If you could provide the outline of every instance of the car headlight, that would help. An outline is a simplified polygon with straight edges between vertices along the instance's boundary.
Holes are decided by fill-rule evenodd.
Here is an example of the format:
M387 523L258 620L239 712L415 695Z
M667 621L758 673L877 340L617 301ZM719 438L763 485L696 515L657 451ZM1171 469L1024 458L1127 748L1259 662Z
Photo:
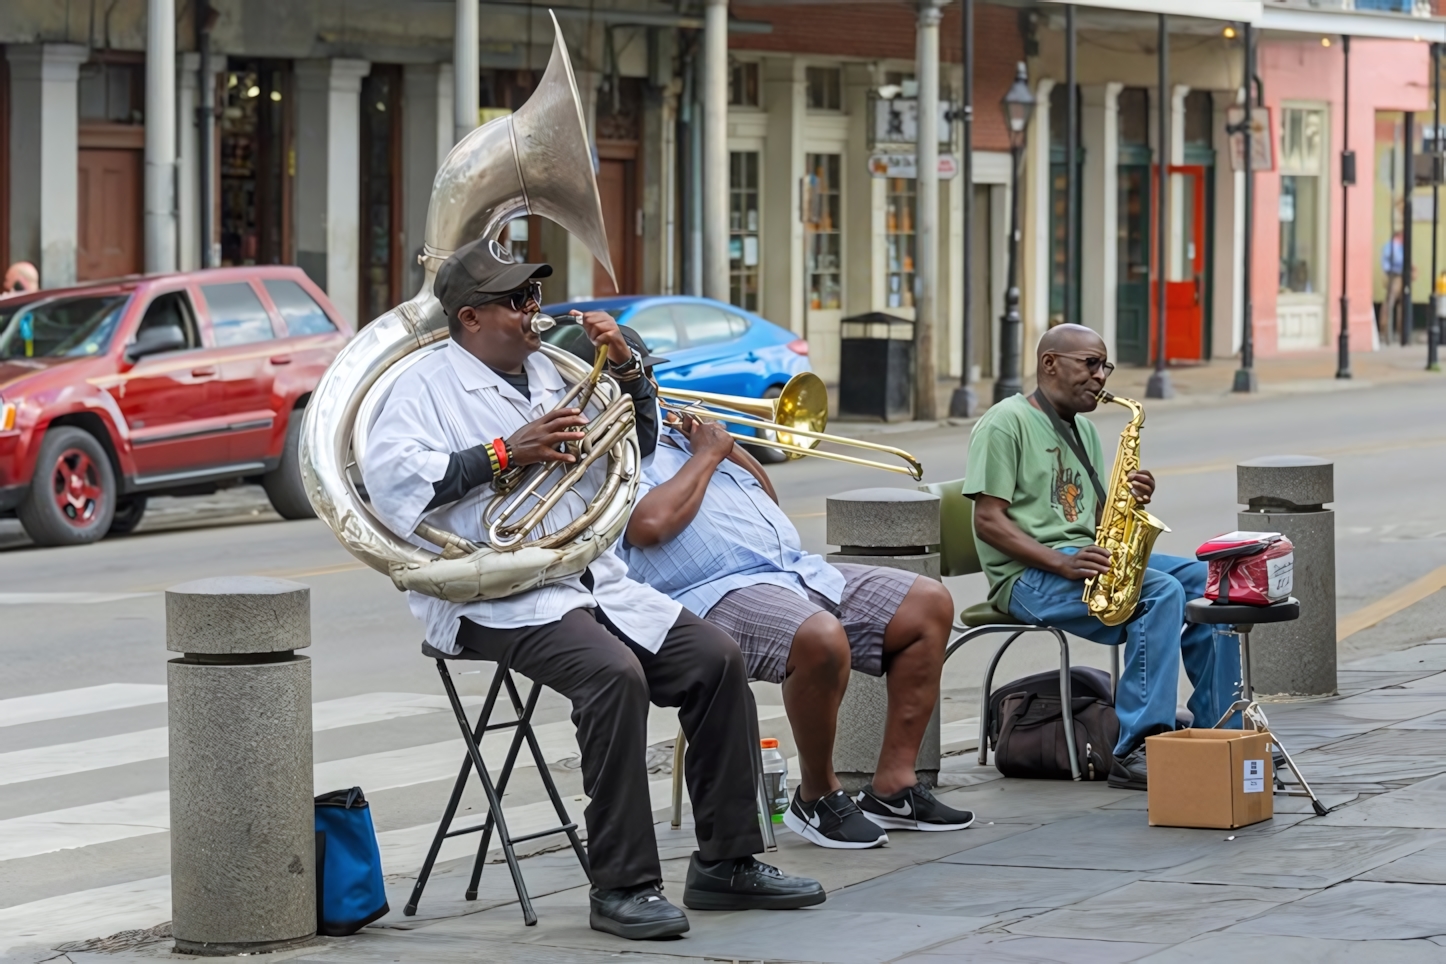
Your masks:
M16 404L0 401L0 431L7 431L11 430L15 427L16 415Z

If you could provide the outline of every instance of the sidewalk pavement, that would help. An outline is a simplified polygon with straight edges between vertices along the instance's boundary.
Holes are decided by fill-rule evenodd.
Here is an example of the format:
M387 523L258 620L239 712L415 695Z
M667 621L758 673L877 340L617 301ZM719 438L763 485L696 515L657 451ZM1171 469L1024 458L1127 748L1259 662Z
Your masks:
M1432 380L1446 381L1446 373L1425 370L1426 346L1416 344L1408 347L1390 346L1374 352L1364 352L1351 356L1352 378L1336 379L1337 355L1332 348L1257 359L1255 366L1259 392L1252 394L1236 394L1232 390L1239 359L1231 357L1193 365L1170 366L1169 373L1176 395L1174 399L1150 401L1151 407L1246 404L1264 397L1292 394L1360 390L1380 385ZM959 379L941 379L938 384L938 410L942 416L934 421L910 421L887 423L834 418L830 423L848 435L889 434L916 431L937 425L968 425L970 420L948 418L950 401ZM1119 366L1110 378L1107 386L1116 395L1143 400L1152 369L1144 366ZM985 411L993 399L993 381L985 378L974 385L977 402L976 417ZM830 389L831 411L837 411L837 387ZM1024 379L1024 392L1031 392L1036 385L1032 376Z
M623 955L646 964L712 961L909 962L1214 962L1440 962L1446 955L1446 799L1446 637L1345 664L1339 675L1340 695L1326 700L1270 705L1269 719L1332 812L1316 818L1303 798L1276 796L1274 819L1237 831L1148 827L1145 793L1110 789L1106 784L1008 780L963 752L945 758L943 800L978 813L974 828L952 833L892 833L887 848L858 852L824 851L783 830L771 863L824 881L830 898L820 907L790 912L691 913L692 932L675 941L630 943L588 929L586 883L571 854L553 850L522 861L540 919L536 928L524 927L505 867L494 854L475 902L462 900L470 859L448 861L433 875L416 918L400 916L416 870L402 867L388 880L392 913L351 938L327 939L268 959L324 964L348 962L605 962ZM27 961L180 960L160 930L67 946ZM668 897L679 901L693 839L690 818L679 831L657 824Z

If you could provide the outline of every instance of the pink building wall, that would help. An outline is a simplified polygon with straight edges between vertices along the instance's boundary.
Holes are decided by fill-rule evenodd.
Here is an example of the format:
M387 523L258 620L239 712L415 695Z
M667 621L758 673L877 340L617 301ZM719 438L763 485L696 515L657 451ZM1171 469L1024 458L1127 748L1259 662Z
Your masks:
M1379 255L1374 242L1375 112L1430 109L1430 53L1426 43L1358 39L1351 42L1350 145L1357 157L1357 179L1349 194L1349 231L1347 291L1350 303L1350 338L1352 351L1370 350L1374 321L1372 301L1373 267ZM1341 38L1334 38L1327 49L1316 36L1297 40L1268 39L1259 50L1259 66L1265 94L1265 105L1271 108L1277 155L1282 101L1326 103L1331 154L1323 185L1329 192L1329 256L1325 267L1327 344L1333 344L1340 323L1341 263L1341 196L1339 155L1343 147L1342 101L1343 67ZM1255 351L1261 355L1277 355L1277 304L1279 268L1279 173L1258 173L1255 181L1253 277Z

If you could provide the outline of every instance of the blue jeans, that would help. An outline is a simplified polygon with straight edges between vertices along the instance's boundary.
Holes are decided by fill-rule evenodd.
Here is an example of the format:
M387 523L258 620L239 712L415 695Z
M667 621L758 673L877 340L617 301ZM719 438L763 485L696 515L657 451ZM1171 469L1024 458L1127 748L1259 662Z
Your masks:
M1020 575L1011 592L1010 611L1017 619L1055 626L1069 633L1106 645L1126 645L1116 697L1116 710L1121 727L1115 755L1129 753L1150 733L1175 729L1179 666L1182 660L1194 690L1187 705L1199 726L1212 727L1234 700L1240 679L1238 642L1213 626L1184 623L1185 601L1203 596L1208 565L1195 560L1156 553L1151 556L1136 612L1127 623L1110 628L1091 615L1082 599L1083 583L1031 568ZM1066 548L1062 552L1073 553L1078 549Z

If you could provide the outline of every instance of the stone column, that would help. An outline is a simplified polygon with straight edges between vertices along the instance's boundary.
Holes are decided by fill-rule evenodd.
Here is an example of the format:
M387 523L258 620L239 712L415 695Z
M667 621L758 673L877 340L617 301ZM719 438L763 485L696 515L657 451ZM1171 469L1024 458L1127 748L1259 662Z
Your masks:
M147 0L144 175L144 265L147 272L174 272L177 266L176 71L175 0Z
M1116 306L1118 275L1118 98L1122 85L1118 83L1082 86L1081 130L1084 149L1084 161L1081 182L1081 322L1100 333L1112 358L1116 355Z
M840 549L826 557L830 563L851 563L898 568L939 580L940 562L937 546L940 540L939 501L935 495L906 489L877 488L854 490L827 498L826 540ZM845 790L854 793L870 782L882 747L888 704L886 679L851 671L847 692L840 706L833 758L834 768ZM915 765L920 781L929 788L936 785L940 758L940 712L938 704L925 734Z
M309 588L297 583L260 577L225 577L188 582L166 591L166 649L185 655L168 662L169 763L173 932L178 952L217 956L277 950L311 938L316 931L316 900L310 661L294 652L310 645Z
M198 158L197 76L200 59L198 52L180 53L176 58L176 133L177 158L176 167L176 235L177 239L176 264L178 271L192 271L201 267L200 234L200 184Z
M84 46L64 44L9 44L5 49L10 71L11 102L10 119L10 258L31 261L39 268L42 288L70 286L76 282L78 227L78 70L89 54Z
M1020 187L1026 194L1022 197L1019 282L1022 297L1021 314L1024 321L1022 336L1021 370L1027 377L1034 372L1036 344L1050 325L1050 288L1053 271L1051 251L1050 212L1052 204L1051 135L1052 91L1056 84L1052 78L1042 77L1035 86L1036 107L1029 128L1024 167Z
M1257 625L1252 633L1252 683L1259 699L1330 696L1337 692L1336 601L1334 513L1324 505L1333 501L1333 463L1315 457L1286 455L1254 459L1237 465L1238 502L1249 507L1238 515L1238 526L1244 531L1279 531L1294 543L1293 596L1301 602L1301 615L1297 621Z
M802 248L804 236L800 213L800 178L804 171L804 132L806 124L806 96L805 65L801 57L767 57L760 64L762 103L767 113L767 134L761 155L761 196L775 200L762 205L761 314L784 327L809 337L803 305L806 282Z
M915 321L914 330L914 418L932 422L937 416L937 374L935 333L939 318L939 180L938 176L939 108L939 29L942 13L938 0L920 0L918 8L916 61L919 90L916 156Z
M360 121L359 96L361 81L371 70L369 61L333 59L296 61L297 103L296 243L298 264L321 286L342 314L356 324L367 319L357 319L360 279Z
M454 113L453 143L459 141L478 126L480 100L479 45L479 9L477 0L455 0L455 13L453 62L455 66L453 107Z

